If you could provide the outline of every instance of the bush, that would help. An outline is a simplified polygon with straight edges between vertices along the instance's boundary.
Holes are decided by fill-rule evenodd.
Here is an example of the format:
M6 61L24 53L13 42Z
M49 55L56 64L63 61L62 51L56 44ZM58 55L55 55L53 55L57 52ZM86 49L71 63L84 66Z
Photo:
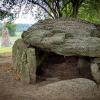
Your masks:
M11 36L15 36L16 34L15 33L16 29L16 25L14 24L10 21L6 23L5 26L8 30L10 35Z

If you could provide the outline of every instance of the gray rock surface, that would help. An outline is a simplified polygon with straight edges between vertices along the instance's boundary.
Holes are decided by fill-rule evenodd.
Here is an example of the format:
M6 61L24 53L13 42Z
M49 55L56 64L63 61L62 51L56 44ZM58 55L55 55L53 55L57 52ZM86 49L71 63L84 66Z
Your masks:
M23 41L28 44L36 47L41 48L47 51L66 56L83 56L96 57L100 57L100 36L98 35L100 31L97 29L95 25L85 21L73 19L60 19L54 20L51 19L47 20L41 21L37 23L28 29L27 31L23 32L22 37Z
M1 69L0 71L0 100L100 100L100 87L97 87L97 86L94 82L87 79L79 79L69 80L61 81L53 83L46 81L43 82L45 83L40 83L36 85L24 85L22 84L18 81L13 80L11 74L12 73L6 72L1 72Z
M99 84L100 84L100 63L98 64L96 63L92 63L91 66L91 73L95 81Z
M91 67L90 69L91 63L91 59L88 57L79 57L78 60L78 64L77 64L80 75L84 76L86 78L93 79L92 75L91 74Z
M94 82L87 79L77 78L79 79L75 79L69 80L61 81L50 84L44 86L39 88L34 94L34 96L36 99L37 100L41 100L39 99L44 100L100 100L100 96L99 94L100 92L97 92L97 86Z
M34 83L36 79L36 64L35 49L33 48L28 48L28 45L25 44L22 39L18 39L17 42L16 40L13 46L12 56L13 55L12 57L13 61L13 67L15 71L19 76L21 80L25 83L28 83L33 82Z

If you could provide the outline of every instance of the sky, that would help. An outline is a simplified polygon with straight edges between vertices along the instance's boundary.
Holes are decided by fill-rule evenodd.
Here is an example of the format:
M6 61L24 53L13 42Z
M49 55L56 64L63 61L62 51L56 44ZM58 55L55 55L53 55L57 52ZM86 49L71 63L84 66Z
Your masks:
M27 24L33 24L37 22L36 18L34 17L36 16L32 16L30 12L29 13L24 15L20 14L19 17L14 20L15 25L16 24L20 23Z
M33 24L37 22L38 20L34 17L36 16L32 16L32 14L30 12L24 15L21 13L20 13L18 17L13 20L14 23L17 24ZM4 23L9 21L9 18L6 18L2 21L0 22Z
M37 7L34 7L33 9L34 15L32 15L32 14L29 10L29 12L25 14L21 13L24 11L25 6L23 6L19 14L19 15L14 21L15 24L21 23L26 24L33 24L37 22L37 20L35 16L35 15L37 12Z

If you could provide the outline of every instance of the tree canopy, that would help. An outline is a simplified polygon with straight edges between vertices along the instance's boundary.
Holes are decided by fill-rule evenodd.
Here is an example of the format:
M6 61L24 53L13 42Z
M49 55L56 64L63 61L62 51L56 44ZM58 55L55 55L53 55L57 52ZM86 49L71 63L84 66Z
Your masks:
M0 19L2 19L9 16L12 16L12 13L9 12L4 10L0 9Z
M4 2L2 3L3 7L4 7L8 9L10 9L14 7L16 5L20 7L24 4L26 4L26 5L30 10L34 4L35 5L36 5L42 8L49 16L53 18L68 17L68 16L75 17L75 18L78 17L89 20L97 19L99 20L95 20L100 22L100 13L99 15L100 11L100 0L1 0Z

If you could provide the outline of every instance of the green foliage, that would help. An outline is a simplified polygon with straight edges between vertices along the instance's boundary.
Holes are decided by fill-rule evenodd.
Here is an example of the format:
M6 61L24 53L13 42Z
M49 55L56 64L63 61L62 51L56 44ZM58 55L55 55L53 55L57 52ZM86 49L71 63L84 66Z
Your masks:
M18 5L27 4L25 3L31 4L29 3L36 5L40 7L52 18L68 17L71 16L71 17L75 17L75 18L77 17L87 20L91 22L100 23L100 0L3 0L4 5L7 5L5 4L9 5L9 8L13 7L14 5ZM31 6L30 7L28 6L30 10Z
M78 17L84 19L93 23L95 23L100 24L100 1L98 0L91 0L93 1L89 0L86 0L81 6L79 10Z
M0 20L1 20L7 17L13 17L13 14L7 11L1 10L0 11Z
M16 34L15 33L16 29L16 25L14 24L10 21L6 23L5 23L4 27L8 28L8 29L10 36L15 36Z

